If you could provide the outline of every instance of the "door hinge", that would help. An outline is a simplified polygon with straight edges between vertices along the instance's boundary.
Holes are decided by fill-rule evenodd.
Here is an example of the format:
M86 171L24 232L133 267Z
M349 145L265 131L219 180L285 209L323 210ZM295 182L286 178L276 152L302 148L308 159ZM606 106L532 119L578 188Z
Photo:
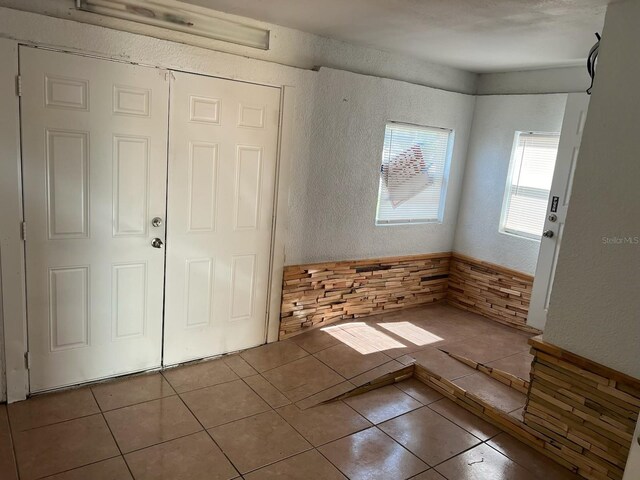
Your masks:
M18 75L16 78L16 92L18 97L21 97L22 95L22 84L21 75Z
M22 223L21 221L20 231L21 239L24 241L26 241L27 235L26 227L26 223L24 220Z
M26 369L31 369L31 357L30 352L26 351L24 355L25 359L25 365Z

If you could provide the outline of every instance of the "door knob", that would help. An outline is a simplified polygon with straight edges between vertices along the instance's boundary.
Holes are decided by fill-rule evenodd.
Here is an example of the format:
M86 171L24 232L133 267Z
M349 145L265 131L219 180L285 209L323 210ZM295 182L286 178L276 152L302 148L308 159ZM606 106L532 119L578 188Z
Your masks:
M163 242L160 238L154 238L151 242L152 247L157 248L162 248Z
M543 232L542 236L546 238L552 238L554 236L554 232L550 230L547 230Z

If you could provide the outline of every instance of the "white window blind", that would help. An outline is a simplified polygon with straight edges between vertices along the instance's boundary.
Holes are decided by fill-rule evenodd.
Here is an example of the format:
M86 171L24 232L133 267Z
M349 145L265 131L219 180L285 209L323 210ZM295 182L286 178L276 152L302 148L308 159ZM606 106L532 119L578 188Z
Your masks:
M503 206L502 217L502 231L531 238L540 238L543 230L546 214L547 206L557 155L560 134L552 133L518 132L514 146Z
M394 123L386 124L381 168L376 220L377 225L436 222L442 221L447 178L453 140L453 131L446 129L431 127L423 127Z

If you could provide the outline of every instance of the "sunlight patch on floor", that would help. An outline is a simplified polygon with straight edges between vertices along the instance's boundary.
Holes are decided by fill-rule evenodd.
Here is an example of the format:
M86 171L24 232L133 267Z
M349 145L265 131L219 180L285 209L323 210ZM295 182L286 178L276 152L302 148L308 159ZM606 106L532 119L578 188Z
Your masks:
M415 325L410 322L404 321L405 322L379 323L378 325L396 335L418 346L423 346L442 341L442 338L422 328Z
M406 348L406 346L384 333L379 331L363 322L353 322L338 326L328 327L321 329L340 341L362 354L368 354L389 349L402 348Z

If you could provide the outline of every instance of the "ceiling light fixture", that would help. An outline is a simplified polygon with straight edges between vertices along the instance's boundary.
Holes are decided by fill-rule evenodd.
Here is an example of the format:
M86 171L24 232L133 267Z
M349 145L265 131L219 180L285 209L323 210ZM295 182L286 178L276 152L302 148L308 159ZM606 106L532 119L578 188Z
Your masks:
M268 50L270 33L268 30L224 19L210 14L203 9L172 0L75 0L78 9L103 15L127 20L218 40L261 49Z

